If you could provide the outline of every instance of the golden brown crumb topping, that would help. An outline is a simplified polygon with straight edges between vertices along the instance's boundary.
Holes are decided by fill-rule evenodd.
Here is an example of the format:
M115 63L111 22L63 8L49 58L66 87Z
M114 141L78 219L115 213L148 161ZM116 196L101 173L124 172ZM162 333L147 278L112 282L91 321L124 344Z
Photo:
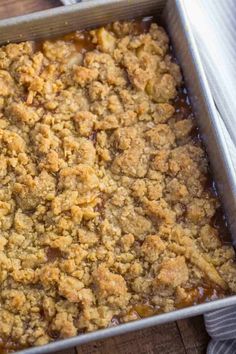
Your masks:
M180 92L182 79L179 68L170 55L168 38L164 30L153 22L144 32L138 22L114 23L114 24L88 32L79 32L57 40L45 41L39 46L32 42L6 45L0 49L0 181L1 185L0 196L0 338L7 343L17 343L21 346L41 345L51 341L108 326L114 317L127 321L156 313L170 311L189 304L222 296L236 291L234 254L233 247L222 243L221 228L217 228L212 221L220 204L209 186L208 165L204 151L196 135L195 121L190 108Z

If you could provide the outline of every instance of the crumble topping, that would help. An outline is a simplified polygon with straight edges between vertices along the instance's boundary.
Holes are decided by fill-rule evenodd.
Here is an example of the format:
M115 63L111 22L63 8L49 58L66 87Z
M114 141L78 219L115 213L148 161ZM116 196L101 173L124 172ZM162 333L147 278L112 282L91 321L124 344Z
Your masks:
M33 42L6 45L0 49L0 230L0 337L6 344L9 340L21 347L44 344L54 340L109 326L114 316L122 322L157 313L170 311L189 304L224 296L236 291L235 275L236 269L233 248L222 241L222 230L212 221L219 207L219 202L209 185L208 162L200 142L196 137L195 121L190 107L183 99L181 92L182 79L179 67L170 54L168 37L163 29L153 22L146 31L136 22L117 23L87 32L77 32L62 39L44 41L39 47ZM207 293L202 300L199 293L200 287Z

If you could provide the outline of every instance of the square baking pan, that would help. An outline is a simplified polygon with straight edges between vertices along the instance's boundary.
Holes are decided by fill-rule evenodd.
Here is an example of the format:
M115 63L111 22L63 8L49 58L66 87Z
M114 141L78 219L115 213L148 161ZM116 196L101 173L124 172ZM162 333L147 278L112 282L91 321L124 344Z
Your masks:
M67 7L58 8L0 21L0 44L40 39L61 35L76 30L97 26L118 20L131 19L138 17L153 16L160 18L170 36L175 55L182 68L185 82L192 105L210 161L213 174L231 233L232 243L236 243L236 181L234 177L234 168L227 147L218 116L199 57L195 42L185 12L183 0L97 0L92 0ZM84 343L149 327L205 313L217 309L236 304L236 296L230 296L223 299L188 307L180 310L162 314L97 331L76 336L72 338L57 341L43 346L26 349L17 352L23 354L40 354L52 352L79 345Z

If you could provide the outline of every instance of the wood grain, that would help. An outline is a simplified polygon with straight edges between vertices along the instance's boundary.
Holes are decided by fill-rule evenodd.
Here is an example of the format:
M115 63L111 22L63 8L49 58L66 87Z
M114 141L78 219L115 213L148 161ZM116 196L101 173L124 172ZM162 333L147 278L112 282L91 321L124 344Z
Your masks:
M56 354L137 354L205 354L208 340L209 339L205 329L202 316L196 317L162 325L111 338L105 340L97 341L74 348L69 349L55 353ZM61 5L60 0L0 0L0 18L6 18L42 10Z
M78 354L76 352L76 348L70 348L68 349L63 350L61 351L53 353L55 354Z
M205 329L203 318L202 316L198 316L196 317L190 318L178 321L177 324L183 343L187 354L205 354L206 352L206 347L209 340L209 337Z
M155 354L159 353L178 354L184 354L186 353L184 345L176 322L170 323L134 332L100 341L95 341L95 342L77 347L77 354L132 354L136 353L141 354Z
M77 347L77 354L133 354L135 353L142 354L205 354L208 341L208 336L205 330L204 324L202 316L198 316L193 318L187 319L158 326L111 338L105 340L97 341Z
M7 18L34 12L47 9L53 7L60 6L62 3L58 0L0 0L0 18Z

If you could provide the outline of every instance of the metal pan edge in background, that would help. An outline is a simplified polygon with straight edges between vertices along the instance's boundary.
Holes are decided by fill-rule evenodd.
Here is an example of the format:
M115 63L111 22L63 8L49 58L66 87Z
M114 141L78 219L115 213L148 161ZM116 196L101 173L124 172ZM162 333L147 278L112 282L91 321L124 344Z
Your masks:
M232 167L228 156L224 138L217 120L211 95L201 64L181 0L93 0L75 5L48 10L33 14L0 21L0 44L10 41L18 41L50 37L79 29L96 26L118 20L150 15L158 16L162 13L178 59L183 71L185 80L196 117L199 123L205 145L206 145L213 171L231 228L233 241L236 234L232 219L235 214L236 206L236 181L233 180ZM61 350L88 342L145 328L205 313L217 309L236 304L236 296L231 296L226 298L151 317L133 322L97 331L58 341L39 347L35 347L19 351L18 354L42 354Z
M226 143L225 138L219 120L219 115L214 103L204 71L197 48L185 10L183 1L179 0L173 1L169 0L166 7L164 17L166 21L166 26L171 38L175 53L180 63L184 76L185 81L193 108L200 128L202 138L208 154L210 165L221 201L224 207L224 211L227 217L228 226L231 232L232 242L236 246L236 186L235 171Z
M151 13L160 14L167 0L158 0L154 1L150 0L91 0L74 5L70 5L47 10L12 18L0 20L0 45L11 41L18 42L28 40L43 39L60 35L73 31L101 25L118 20L131 19L136 17L145 16Z

